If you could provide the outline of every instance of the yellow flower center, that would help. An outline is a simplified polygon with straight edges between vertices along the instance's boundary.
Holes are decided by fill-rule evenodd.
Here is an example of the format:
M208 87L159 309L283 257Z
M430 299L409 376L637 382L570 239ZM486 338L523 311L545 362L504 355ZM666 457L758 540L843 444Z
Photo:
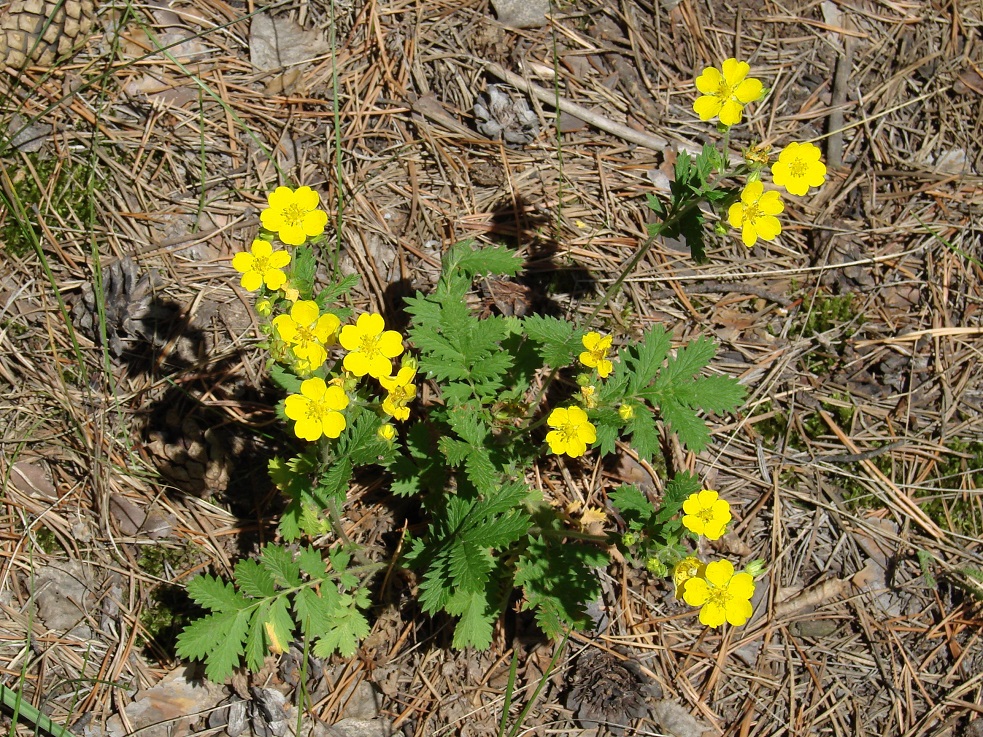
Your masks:
M408 386L402 385L404 386L397 386L389 392L389 398L395 405L402 405L408 402L411 398Z
M706 524L713 522L714 518L713 510L710 508L704 508L699 511L696 516L702 521Z
M707 603L718 606L726 611L728 602L733 598L727 587L719 587L709 584L708 589L709 597Z
M302 225L305 214L305 212L297 203L293 203L283 208L282 215L284 221L291 226L298 226Z
M253 261L253 270L261 273L270 270L269 258L265 256L254 256Z
M716 92L717 97L724 100L729 100L734 94L735 88L730 85L723 79L721 79Z
M796 157L790 164L789 169L790 175L794 178L801 178L807 175L809 168L808 164L801 158Z
M567 423L555 429L560 432L563 438L564 442L568 443L578 440L578 432L579 424Z
M753 203L746 206L742 214L742 224L750 221L753 225L762 215L757 203Z
M325 402L311 399L308 400L307 415L307 420L320 420L332 410Z
M297 325L297 344L305 344L311 342L316 342L316 338L314 335L312 330L309 326Z
M379 346L380 336L376 335L362 335L360 341L358 351L364 354L367 358L371 359L380 354Z

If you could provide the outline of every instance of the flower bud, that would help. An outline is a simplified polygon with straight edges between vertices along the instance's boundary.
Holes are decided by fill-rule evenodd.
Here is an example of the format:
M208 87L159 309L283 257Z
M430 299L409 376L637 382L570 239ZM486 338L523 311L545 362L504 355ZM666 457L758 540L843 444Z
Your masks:
M262 298L257 301L255 306L258 314L263 317L268 317L272 314L273 308L273 304L271 300L266 298Z
M745 572L752 576L752 578L756 578L762 575L766 569L766 562L762 559L754 559L747 564L744 569Z
M380 426L377 431L377 434L380 439L388 443L392 443L396 436L396 428L391 424L387 423Z
M618 409L618 413L620 418L625 422L630 421L634 416L634 408L629 404L621 404Z

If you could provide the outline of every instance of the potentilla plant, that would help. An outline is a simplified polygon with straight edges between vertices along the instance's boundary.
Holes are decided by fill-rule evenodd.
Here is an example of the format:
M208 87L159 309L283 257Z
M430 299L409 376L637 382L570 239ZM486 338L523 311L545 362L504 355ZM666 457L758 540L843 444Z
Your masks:
M489 647L495 622L510 605L534 612L538 625L551 637L592 624L586 606L600 595L595 569L606 564L614 548L654 574L672 578L678 598L700 609L700 622L711 627L746 623L760 560L739 571L728 560L703 561L692 553L695 540L721 538L732 518L729 503L687 471L667 480L662 497L654 500L633 485L604 491L611 508L564 508L529 481L537 474L557 474L557 457L568 463L595 463L627 442L642 461L652 460L669 432L688 450L699 454L711 441L707 417L739 407L745 391L733 378L705 373L717 346L703 336L673 350L670 335L662 324L646 328L639 339L615 348L614 337L558 317L481 315L467 301L477 278L517 275L524 259L506 248L461 242L445 251L436 287L405 300L410 325L405 335L387 327L384 316L371 311L357 315L342 306L356 278L316 288L316 252L328 220L313 189L279 187L269 196L258 237L231 261L243 288L256 293L271 377L285 392L276 412L298 441L294 456L270 460L270 477L288 500L278 525L279 540L237 564L231 581L204 574L188 583L189 595L210 612L184 630L177 645L180 656L204 660L209 678L221 681L242 663L256 671L269 653L283 652L296 637L307 641L317 656L352 655L369 629L370 586L377 572L395 563L414 569L422 611L454 618L453 646ZM703 204L729 206L728 218L745 240L777 236L775 193L759 191L767 157L759 150L736 173L727 169L724 154L709 145L695 160L680 154L670 199L649 201L661 218L652 235L684 235L703 258ZM396 561L373 560L345 534L341 519L355 472L368 466L386 471L386 490L402 502L409 522ZM740 122L744 106L764 94L760 82L747 78L747 65L731 59L699 76L696 112L704 119L718 117L724 127ZM802 194L826 173L807 143L785 149L773 169L774 182ZM649 238L601 300L610 297L652 243ZM743 192L719 184L724 176L747 175Z

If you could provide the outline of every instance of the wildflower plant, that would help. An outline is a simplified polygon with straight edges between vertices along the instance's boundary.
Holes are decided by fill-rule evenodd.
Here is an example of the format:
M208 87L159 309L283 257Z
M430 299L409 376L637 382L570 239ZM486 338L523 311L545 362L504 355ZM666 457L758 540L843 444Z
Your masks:
M654 324L631 341L594 330L593 319L659 236L686 237L696 260L705 259L705 221L714 212L726 212L744 241L778 237L781 198L762 184L769 160L767 147L754 147L745 163L732 167L723 150L708 144L697 157L679 154L669 197L647 202L660 220L583 323L545 315L509 316L479 313L467 301L477 279L518 275L524 258L505 247L457 243L443 253L439 279L431 291L404 299L408 328L398 333L379 312L355 313L346 305L355 277L316 286L316 253L328 220L316 191L281 187L269 195L257 243L232 261L246 288L255 291L269 355L269 374L284 392L276 413L298 443L292 456L269 461L270 478L288 500L277 524L278 541L235 566L230 580L204 574L190 581L187 591L208 613L185 629L178 641L179 655L204 660L209 678L225 679L242 660L251 671L298 636L310 643L315 655L352 655L369 630L370 591L378 573L396 564L414 572L422 612L454 618L453 646L487 648L492 642L493 626L512 601L533 612L540 628L551 638L592 623L586 607L601 594L595 569L607 564L613 546L628 560L672 581L678 597L700 610L700 621L710 627L747 622L760 560L738 572L728 560L704 562L693 550L698 539L724 536L732 516L729 503L686 470L666 479L661 496L653 499L634 485L600 490L613 513L593 506L578 519L533 481L559 471L557 464L593 464L627 444L643 462L660 453L669 434L695 454L711 445L710 419L739 407L745 392L735 379L708 372L717 345L703 337L676 346L664 325ZM392 558L373 558L346 535L341 519L357 469L382 471L394 508L405 510L406 530ZM699 76L695 112L704 120L717 117L725 133L765 91L744 63L731 59ZM775 180L794 194L819 184L826 172L808 144L799 144L775 164Z
M677 156L668 199L650 195L647 206L661 219L649 227L652 238L660 236L685 239L695 260L702 263L706 258L706 222L718 213L725 215L725 222L738 231L744 245L751 249L759 240L770 241L778 237L782 230L779 215L786 209L781 194L768 183L766 174L770 171L773 184L796 196L806 195L811 188L820 187L826 180L826 167L822 162L820 149L812 143L793 142L781 151L776 162L771 164L770 147L758 144L749 145L742 162L733 163L728 153L730 128L743 122L746 107L762 99L769 93L760 80L750 75L749 63L730 58L723 61L720 67L706 67L693 82L699 93L693 104L694 111L702 121L716 120L723 137L718 145L707 143L696 157L682 151Z

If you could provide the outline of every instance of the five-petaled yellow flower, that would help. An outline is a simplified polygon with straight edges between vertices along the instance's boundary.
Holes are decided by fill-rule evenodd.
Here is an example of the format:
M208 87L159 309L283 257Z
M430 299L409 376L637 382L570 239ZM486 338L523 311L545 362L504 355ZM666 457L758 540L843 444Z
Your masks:
M704 569L704 563L699 559L694 556L687 556L678 562L673 569L673 580L675 588L674 594L676 599L683 600L683 598L687 583L694 578L701 577Z
M744 105L760 99L764 87L759 79L746 77L751 67L747 62L739 62L734 58L729 58L723 62L720 69L713 67L705 68L695 81L696 88L703 94L694 101L694 110L704 122L716 116L724 126L732 126L741 122Z
M252 243L249 251L236 253L232 260L232 266L238 272L242 273L241 282L242 287L248 291L257 291L264 283L269 290L277 290L285 283L287 278L282 269L289 264L291 257L288 252L281 250L274 251L271 244L265 240L256 239Z
M320 377L314 377L301 382L300 394L289 394L285 401L285 413L288 418L295 421L295 434L300 438L310 441L317 441L322 435L330 438L337 438L346 427L346 420L341 411L349 405L349 399L342 387L335 384L328 385Z
M295 246L301 245L310 237L321 235L324 231L328 218L326 213L319 208L319 194L307 186L299 187L296 191L284 186L279 186L267 197L269 206L260 213L262 225L266 230L275 232L283 243Z
M683 600L691 606L701 607L699 621L706 626L715 628L726 622L736 626L744 625L753 613L750 600L754 592L754 580L747 572L735 573L733 564L724 559L707 564L702 576L690 578L685 585L683 593Z
M586 350L580 354L579 359L582 364L589 368L595 368L601 378L606 378L614 368L611 361L607 359L607 354L612 345L613 336L603 336L599 333L592 331L582 336L582 343Z
M397 357L403 352L402 338L398 332L385 329L384 319L378 313L366 313L359 316L356 324L343 327L339 336L339 342L348 352L343 361L344 369L357 377L368 374L377 379L392 375L392 363L390 359Z
M290 346L299 363L298 369L303 373L310 373L323 365L327 357L326 349L335 343L340 322L337 316L330 313L321 314L316 302L309 300L302 300L294 303L289 313L279 315L271 321L280 339Z
M417 388L413 382L416 371L411 367L402 367L395 376L380 377L379 381L383 388L387 390L388 395L382 402L383 411L398 421L404 421L409 418L410 410L406 405L416 397Z
M726 526L732 519L729 503L725 499L720 499L717 490L702 490L689 496L683 503L683 512L682 525L695 534L704 536L710 540L719 539L724 533Z
M791 143L781 151L777 161L772 168L772 175L775 184L783 187L791 194L800 196L807 194L810 187L819 187L825 182L826 174L826 167L820 160L821 153L819 148L811 143Z
M548 425L554 429L547 434L546 439L552 453L557 454L565 454L575 458L581 456L586 451L587 445L596 442L596 429L588 420L587 414L582 408L575 406L565 408L557 408L552 411L547 420Z
M728 212L728 221L733 227L742 229L742 242L749 248L755 244L758 238L773 240L781 231L781 223L776 216L784 210L784 206L777 191L764 192L762 181L756 180L748 183L741 193L740 201L732 204Z

